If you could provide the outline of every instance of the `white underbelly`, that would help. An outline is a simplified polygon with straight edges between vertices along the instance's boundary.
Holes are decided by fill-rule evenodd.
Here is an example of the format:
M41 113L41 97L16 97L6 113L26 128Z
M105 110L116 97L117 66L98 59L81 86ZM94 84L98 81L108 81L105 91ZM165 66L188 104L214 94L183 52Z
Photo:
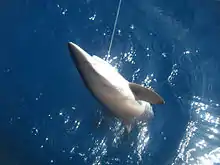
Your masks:
M135 99L131 91L128 88L126 92L125 89L122 90L124 90L123 92L116 88L112 88L107 86L104 86L104 88L101 88L100 90L100 86L102 86L103 87L103 84L100 84L99 88L98 85L96 89L93 89L96 96L107 108L117 116L119 116L122 118L134 117L139 116L144 112L144 108L142 108L138 102Z
M95 72L91 72L91 68L86 71L87 73L90 72L90 74L85 74L88 76L87 78L89 86L93 93L98 99L100 101L111 111L117 116L123 117L134 116L138 116L142 114L144 110L137 102L129 86L129 82L116 71L111 65L104 62L100 59L96 59L98 60L92 61L92 65Z

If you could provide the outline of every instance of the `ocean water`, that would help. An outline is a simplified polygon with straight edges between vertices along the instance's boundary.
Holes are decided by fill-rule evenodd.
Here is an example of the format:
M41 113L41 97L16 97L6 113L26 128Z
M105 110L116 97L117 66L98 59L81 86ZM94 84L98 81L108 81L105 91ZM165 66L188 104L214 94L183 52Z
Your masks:
M177 1L171 0L166 1L158 0L122 0L118 21L109 59L110 63L117 68L120 73L130 81L154 88L167 102L163 105L152 105L156 116L148 126L145 122L138 122L129 136L125 138L123 125L116 119L110 118L103 113L103 108L85 87L69 55L66 42L73 41L90 53L106 59L108 49L118 6L120 0L67 0L43 1L17 0L0 2L1 10L0 18L1 22L0 31L0 147L0 165L82 165L87 164L96 165L115 164L138 165L215 165L220 164L220 59L219 51L220 35L220 2L216 0L181 0Z

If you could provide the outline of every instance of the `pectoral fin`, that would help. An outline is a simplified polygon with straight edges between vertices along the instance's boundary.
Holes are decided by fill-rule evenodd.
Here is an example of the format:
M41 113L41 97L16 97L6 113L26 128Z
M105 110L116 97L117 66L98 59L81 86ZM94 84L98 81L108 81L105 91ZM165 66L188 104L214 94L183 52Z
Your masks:
M152 104L163 104L165 103L162 97L154 91L152 89L148 88L146 88L138 84L134 83L129 83L129 86L132 91L136 97L137 99L141 100L146 101Z

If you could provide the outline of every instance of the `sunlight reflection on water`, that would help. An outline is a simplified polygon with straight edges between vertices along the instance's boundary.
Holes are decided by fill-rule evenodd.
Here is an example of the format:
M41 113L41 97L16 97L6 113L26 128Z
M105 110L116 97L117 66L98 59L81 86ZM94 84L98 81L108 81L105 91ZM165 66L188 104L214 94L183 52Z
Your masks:
M180 144L178 150L178 154L173 163L173 165L181 162L182 164L187 163L185 164L206 165L214 165L214 163L220 163L220 149L219 145L220 141L220 134L218 130L220 129L220 118L214 114L216 112L220 110L219 105L210 100L209 101L205 99L198 96L194 96L191 102L191 119L186 129L185 135Z

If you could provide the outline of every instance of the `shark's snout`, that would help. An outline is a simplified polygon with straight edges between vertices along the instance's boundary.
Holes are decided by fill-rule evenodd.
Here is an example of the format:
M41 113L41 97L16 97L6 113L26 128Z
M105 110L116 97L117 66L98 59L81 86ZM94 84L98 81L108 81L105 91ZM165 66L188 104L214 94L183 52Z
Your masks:
M75 64L79 64L79 65L84 63L90 59L91 58L90 55L77 45L71 42L68 43L68 48L72 59Z
M82 48L80 48L75 44L71 42L68 42L68 48L71 56L75 56L76 54L80 54L80 49Z

